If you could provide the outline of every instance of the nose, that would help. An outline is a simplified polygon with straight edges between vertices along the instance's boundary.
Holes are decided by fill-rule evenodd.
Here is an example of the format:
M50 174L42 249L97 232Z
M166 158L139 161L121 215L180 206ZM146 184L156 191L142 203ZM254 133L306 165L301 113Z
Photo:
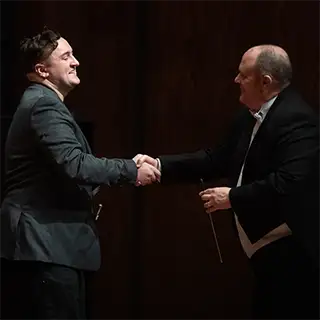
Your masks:
M74 67L78 67L80 64L78 60L73 56L72 62L72 66Z
M239 83L239 75L238 73L234 80L235 83Z

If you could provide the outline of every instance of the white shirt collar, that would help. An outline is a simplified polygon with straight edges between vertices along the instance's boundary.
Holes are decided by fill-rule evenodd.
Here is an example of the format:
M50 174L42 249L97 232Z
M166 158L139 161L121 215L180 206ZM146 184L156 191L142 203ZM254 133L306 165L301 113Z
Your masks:
M254 118L261 123L265 118L268 112L275 100L276 100L277 96L276 96L271 99L263 104L258 112L254 113L255 112L250 111Z

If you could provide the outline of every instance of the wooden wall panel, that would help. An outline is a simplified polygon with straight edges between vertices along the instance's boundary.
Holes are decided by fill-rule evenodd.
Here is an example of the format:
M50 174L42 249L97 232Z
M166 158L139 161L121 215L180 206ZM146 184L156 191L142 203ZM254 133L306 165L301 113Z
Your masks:
M251 46L263 43L276 43L287 49L292 61L294 73L293 83L301 90L307 101L317 109L319 104L319 3L311 1L124 1L17 1L2 3L2 15L7 14L2 42L7 67L2 70L2 114L11 115L25 83L17 64L16 45L22 37L38 30L45 24L60 31L70 42L80 63L79 72L81 84L65 101L80 122L89 121L93 127L94 153L99 156L116 157L131 157L140 152L156 155L189 151L208 146L214 146L223 136L240 106L238 102L239 90L233 82L242 54ZM246 261L231 225L231 213L221 212L213 215L225 263L220 264L213 241L208 216L203 212L198 193L200 189L199 185L152 186L137 190L129 187L103 188L96 200L105 206L97 225L100 232L103 264L100 270L92 276L89 287L92 318L248 318L250 314L250 293L252 278Z
M157 2L151 4L149 12L148 65L146 72L147 81L146 100L147 107L146 150L153 155L192 151L201 147L215 145L223 135L237 105L237 89L233 84L233 77L236 73L239 56L230 47L236 35L227 36L235 23L230 4L217 2ZM231 215L226 212L217 213L214 218L224 261L222 266L219 262L217 251L213 241L209 218L204 212L198 194L200 187L200 181L197 185L187 186L180 185L167 187L157 186L146 191L145 203L146 207L144 219L146 241L140 245L144 248L143 263L144 296L141 308L145 317L176 318L231 318L248 317L250 300L249 294L251 279L246 263L231 227ZM238 290L242 287L241 296Z

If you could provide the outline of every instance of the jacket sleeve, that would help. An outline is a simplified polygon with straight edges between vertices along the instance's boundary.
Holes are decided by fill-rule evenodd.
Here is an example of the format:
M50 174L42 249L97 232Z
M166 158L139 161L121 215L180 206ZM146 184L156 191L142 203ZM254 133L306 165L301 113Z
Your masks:
M168 182L199 182L200 178L207 180L218 179L224 176L226 163L220 159L224 158L225 145L222 145L220 148L199 150L192 153L186 153L174 155L163 155L159 157L161 164L161 181L165 183Z
M137 169L134 160L97 158L91 154L84 153L81 145L75 135L72 119L63 109L60 102L54 99L50 99L47 97L42 97L36 102L31 111L31 127L39 142L41 150L43 151L49 161L55 166L57 170L64 172L69 178L74 180L78 183L83 183L92 185L99 184L111 185L127 183L132 184L136 183Z
M163 155L159 157L161 164L161 175L162 173L161 182L199 182L200 177L204 180L214 180L227 178L230 169L232 157L237 141L238 134L244 113L237 114L234 122L222 141L219 145L213 148L202 149L192 153L187 153L172 155Z

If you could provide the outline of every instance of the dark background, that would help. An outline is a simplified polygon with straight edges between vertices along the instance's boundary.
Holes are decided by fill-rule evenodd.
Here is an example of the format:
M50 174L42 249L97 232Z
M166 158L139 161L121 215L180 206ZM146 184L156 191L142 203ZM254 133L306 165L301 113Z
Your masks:
M97 156L118 157L132 157L139 152L153 155L182 152L215 145L226 131L239 106L239 89L233 82L242 54L251 46L266 43L278 44L286 49L291 57L294 73L293 83L317 111L319 106L319 3L315 1L152 1L148 2L96 1L1 1L1 140L3 144L8 126L26 82L19 68L17 49L20 40L41 30L44 25L57 30L69 41L80 64L78 71L82 83L66 99L67 106L72 110L85 132ZM200 185L156 186L137 190L130 187L103 188L96 201L105 205L98 223L101 241L103 262L100 271L93 275L88 289L92 308L92 318L250 318L250 295L252 276L231 225L230 212L219 212L213 215L225 263L220 264L212 237L209 219L202 209L202 204L198 196Z

